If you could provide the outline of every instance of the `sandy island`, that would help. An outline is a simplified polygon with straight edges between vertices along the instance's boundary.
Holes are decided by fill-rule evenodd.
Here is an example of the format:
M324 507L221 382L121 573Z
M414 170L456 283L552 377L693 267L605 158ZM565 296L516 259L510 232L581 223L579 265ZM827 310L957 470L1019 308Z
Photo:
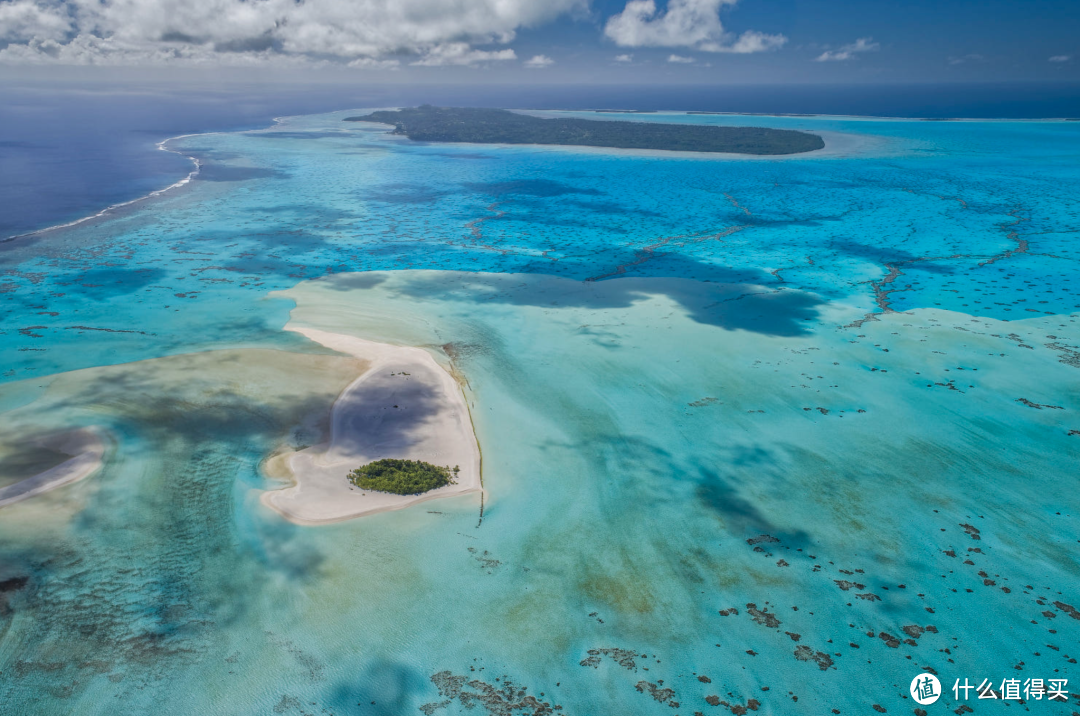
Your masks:
M102 465L106 446L101 434L93 428L82 428L50 435L33 441L37 445L72 457L58 465L35 475L0 489L0 508L83 479L97 471Z
M287 328L325 346L367 362L367 369L343 391L332 408L330 441L319 446L276 454L266 461L263 471L270 477L293 481L292 487L262 493L261 502L292 522L307 525L325 524L404 507L423 501L481 491L480 453L464 396L454 378L423 349L390 345L315 329L291 326ZM461 469L456 483L419 495L406 496L362 490L349 484L347 473L360 465L383 458L414 459Z

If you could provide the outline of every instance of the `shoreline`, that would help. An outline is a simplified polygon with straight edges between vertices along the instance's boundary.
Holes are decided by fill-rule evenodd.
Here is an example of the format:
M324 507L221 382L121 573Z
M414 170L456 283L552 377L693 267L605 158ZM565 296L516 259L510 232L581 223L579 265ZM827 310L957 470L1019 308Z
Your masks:
M621 113L632 115L672 115L707 116L712 115L750 117L765 117L795 119L834 119L903 122L1063 122L1078 121L1078 118L1070 117L1017 118L999 117L949 117L945 118L929 117L908 117L885 115L861 115L814 113L725 112L721 111L687 110L670 109L650 110L577 109L515 109L511 111L528 112L590 113L602 114Z
M612 157L632 157L661 160L732 161L749 161L753 162L770 161L827 160L857 157L884 156L887 152L873 153L878 149L889 144L890 139L876 135L864 135L826 130L813 130L825 142L825 146L819 149L789 154L763 155L737 153L615 148L584 145L481 143L465 142L431 142L411 140L406 137L388 132L382 136L384 140L410 142L417 146L439 146L479 148L500 151L511 151L518 149L594 155Z
M329 441L299 450L282 450L266 458L261 469L266 477L291 483L283 487L262 491L259 502L290 522L305 526L318 526L399 509L432 500L483 492L479 448L467 403L459 383L424 349L391 345L307 327L285 326L317 343L367 362L366 368L340 393L331 410L331 433ZM382 458L419 459L438 464L462 467L456 483L417 495L400 495L361 490L350 483L346 476L351 469Z
M1063 117L1031 118L965 118L899 117L870 115L762 113L709 111L664 109L641 112L630 110L616 110L620 114L660 114L701 116L716 115L728 116L820 119L838 119L864 121L919 122L1047 122L1060 123L1078 121L1077 118ZM200 173L201 163L196 158L165 146L171 141L190 137L233 133L233 131L214 131L178 135L167 138L155 144L158 150L176 153L192 161L195 167L187 176L165 187L123 202L109 205L95 213L67 222L13 235L0 239L2 243L72 227L107 215L119 209L150 199L188 184ZM767 159L807 156L814 158L823 156L821 152L828 152L828 140L826 148L794 154L776 155L753 155L733 153L678 152L661 150L617 150L631 152L643 152L638 156L653 156L647 152L665 152L669 157L677 154L677 158L693 158L711 154L726 158L733 157ZM532 109L512 108L511 111L526 113L579 113L608 114L613 110L602 111L595 109ZM566 147L573 149L606 149L597 147L579 147L567 145L494 145L489 144L476 146ZM313 115L291 115L272 118L272 123L264 129L271 130L293 116L317 116ZM363 111L375 111L368 108L334 110L320 114L332 114ZM248 132L265 130L234 130ZM375 109L401 109L395 107Z
M188 184L201 173L202 164L197 158L169 148L165 145L175 140L199 136L210 136L251 130L234 130L232 131L217 131L192 133L172 136L155 143L156 149L185 157L193 163L194 169L183 178L167 186L125 201L109 205L97 212L65 223L53 225L13 235L0 239L0 243L6 243L19 239L68 228L106 216L118 210L158 196ZM271 124L260 131L271 130L289 117L274 117Z
M68 222L10 236L0 240L0 244L28 237L76 226L89 221L106 216L117 210L155 197L188 184L201 172L201 162L196 158L176 150L168 149L165 145L171 141L187 137L220 134L220 132L179 135L170 137L155 144L158 150L176 154L185 157L194 164L194 169L182 179L161 189L155 190L130 200L109 205L96 213Z
M272 123L263 129L255 130L236 130L200 132L171 136L154 144L157 149L185 157L194 164L194 169L183 178L167 186L129 200L109 205L97 212L66 223L52 225L0 239L0 244L31 236L42 234L79 225L108 215L117 210L158 196L188 184L201 172L202 163L196 158L165 146L169 142L190 137L237 133L243 132L272 130L291 116L272 117Z
M80 481L95 473L102 467L106 444L100 431L94 428L80 428L55 434L33 441L37 444L71 456L69 459L54 467L0 489L0 508L11 505L66 485Z

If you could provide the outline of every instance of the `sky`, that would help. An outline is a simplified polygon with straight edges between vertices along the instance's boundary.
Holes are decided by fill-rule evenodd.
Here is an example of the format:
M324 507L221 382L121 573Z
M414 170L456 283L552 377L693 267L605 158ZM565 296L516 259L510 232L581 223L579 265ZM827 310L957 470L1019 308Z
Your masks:
M171 71L280 73L377 81L533 82L840 83L1080 81L1080 12L1076 0L355 0L0 0L0 67L8 77L42 71L75 72L74 67Z

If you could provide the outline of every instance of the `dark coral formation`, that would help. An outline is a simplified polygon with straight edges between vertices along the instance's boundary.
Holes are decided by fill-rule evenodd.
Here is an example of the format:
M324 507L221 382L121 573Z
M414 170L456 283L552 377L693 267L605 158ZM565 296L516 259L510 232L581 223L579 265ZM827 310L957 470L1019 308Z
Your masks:
M847 591L853 588L860 590L865 589L865 585L851 581L845 580L833 580L842 591Z
M833 664L831 657L825 652L818 651L816 652L808 646L804 645L800 645L796 647L794 654L795 658L800 661L814 661L822 671L828 670Z
M1080 620L1080 612L1074 607L1061 601L1055 601L1053 605L1074 619Z
M755 623L770 628L777 628L782 623L777 617L766 609L759 610L755 603L750 602L746 606L747 611Z
M717 698L717 703L709 702L713 705L722 705L730 710L734 716L744 716L750 711L757 711L761 705L759 701L752 698L748 700L746 705L738 704L732 704L726 701L719 701Z
M491 574L493 570L502 564L500 560L492 558L487 550L479 551L475 548L469 546L467 550L479 564Z
M580 662L580 666L590 666L597 669L602 656L608 656L622 667L628 670L636 671L637 667L636 663L637 653L630 650L615 648L603 648L599 649L591 649L587 651L588 657Z
M1080 368L1080 348L1055 342L1046 344L1046 347L1062 354L1058 362L1074 367Z
M636 690L642 693L649 693L653 699L661 703L665 703L675 696L674 690L662 687L663 680L656 684L642 680L635 685ZM678 707L678 702L672 702L671 705Z
M492 685L477 679L470 680L464 676L456 676L446 670L432 675L430 679L437 689L443 700L423 705L419 708L426 716L430 716L439 710L448 706L455 700L459 701L465 709L472 710L478 706L482 708L491 716L549 716L562 710L562 706L539 700L527 693L527 688L518 686L506 677L502 677L502 687L498 688Z
M1048 404L1042 404L1034 402L1024 398L1020 398L1015 401L1027 406L1040 410L1045 409L1063 410L1064 408L1060 406Z

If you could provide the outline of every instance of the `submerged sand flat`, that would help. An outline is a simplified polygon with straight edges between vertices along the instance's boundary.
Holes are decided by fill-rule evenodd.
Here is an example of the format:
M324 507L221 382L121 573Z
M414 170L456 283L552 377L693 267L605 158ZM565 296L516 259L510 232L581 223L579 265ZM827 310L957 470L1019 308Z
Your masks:
M268 475L294 480L292 487L262 494L262 503L299 525L330 523L384 511L399 509L423 501L481 491L480 454L462 392L452 376L423 349L391 345L311 328L291 326L287 327L324 346L367 362L369 367L347 387L333 406L330 443L274 456L265 467ZM346 478L349 471L365 463L384 458L418 459L439 465L460 466L457 483L420 495L406 496L366 491L353 487Z
M47 436L34 441L37 446L73 457L54 467L0 489L0 508L86 478L101 468L106 446L101 434L93 428L81 428Z
M143 361L79 370L0 386L0 443L0 488L8 498L20 493L18 503L6 502L0 522L29 535L97 505L108 504L128 515L181 510L204 514L247 499L263 483L257 472L258 461L281 443L296 447L328 440L331 408L335 399L368 365L308 342L308 353L260 349L233 349L184 354ZM107 444L98 469L93 464L94 453L81 432L72 433L71 425L88 425ZM237 491L207 495L200 483L207 473L226 475Z

